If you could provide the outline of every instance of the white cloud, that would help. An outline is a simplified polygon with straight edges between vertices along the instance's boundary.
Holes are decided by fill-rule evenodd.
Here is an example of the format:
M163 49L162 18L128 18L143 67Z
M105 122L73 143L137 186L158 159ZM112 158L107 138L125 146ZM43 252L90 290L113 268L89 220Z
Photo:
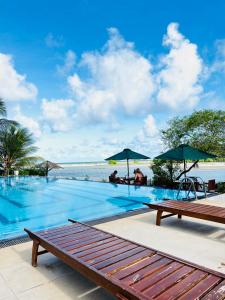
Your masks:
M72 50L68 50L65 56L64 63L63 65L57 65L56 70L57 68L57 72L61 75L65 76L65 75L69 74L75 65L76 60L76 56L74 52Z
M143 127L142 128L139 132L137 136L137 138L140 142L144 142L146 139L153 138L157 137L159 134L159 130L156 124L155 117L154 119L153 115L150 114L145 118Z
M24 115L21 112L20 106L16 106L14 110L14 120L15 120L21 124L23 126L29 129L32 134L33 132L34 137L39 138L41 135L41 131L39 123L32 118Z
M14 67L12 59L13 58L9 55L5 55L7 54L0 53L0 97L1 97L7 101L25 100L29 99L33 99L36 97L37 93L37 89L35 85L26 81L26 76L24 75L19 74Z
M51 33L47 33L49 34L45 37L45 43L47 47L52 48L58 48L63 46L64 44L63 37L61 36L55 36Z
M154 86L151 71L152 67L148 59L139 54L135 49L133 44L125 41L116 28L111 28L109 31L109 40L100 52L88 52L83 54L80 63L81 68L85 69L88 74L88 78L83 79L76 73L68 78L68 82L78 104L76 113L76 117L85 122L92 122L96 123L100 122L114 122L117 115L122 114L133 116L147 111L150 106L150 98L153 92Z
M225 39L219 39L221 40L217 40L215 43L216 52L215 59L210 69L211 72L225 72Z
M225 39L222 39L218 40L215 42L217 53L219 55L220 55L225 58Z
M153 115L149 114L144 120L142 128L138 132L130 143L130 147L141 153L149 153L151 154L151 158L157 155L162 149L163 145L160 136L160 127L156 122L156 120Z
M74 102L70 99L54 99L50 100L46 99L44 99L43 98L41 107L42 111L43 120L48 124L51 130L55 132L59 131L63 132L67 131L71 129L73 124L71 116L69 113L71 108L73 108L74 104Z
M163 45L170 48L168 55L162 56L160 61L161 65L161 70L157 76L158 91L157 98L158 102L173 109L193 108L199 101L203 89L200 83L201 76L204 68L202 59L200 57L197 51L197 45L192 43L179 32L177 23L170 23L167 29L167 33L163 39Z

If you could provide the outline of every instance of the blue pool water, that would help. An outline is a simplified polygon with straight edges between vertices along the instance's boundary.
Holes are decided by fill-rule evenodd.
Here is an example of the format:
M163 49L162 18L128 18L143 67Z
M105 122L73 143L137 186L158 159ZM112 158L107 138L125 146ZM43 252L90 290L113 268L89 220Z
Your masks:
M67 218L73 218L79 221L86 221L111 216L144 207L143 202L155 202L160 201L164 198L168 198L172 199L176 197L176 191L158 188L146 187L139 187L87 181L81 181L61 179L32 177L13 177L5 179L0 178L0 240L15 238L24 235L23 227L35 230L43 228L47 228L67 223Z

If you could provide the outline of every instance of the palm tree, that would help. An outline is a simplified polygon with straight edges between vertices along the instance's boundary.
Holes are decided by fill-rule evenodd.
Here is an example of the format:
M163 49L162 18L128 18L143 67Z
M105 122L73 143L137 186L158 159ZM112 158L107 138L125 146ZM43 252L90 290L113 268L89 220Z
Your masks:
M6 108L5 103L1 97L0 100L0 115L5 116L6 116Z
M0 116L4 117L2 118L0 118L0 130L1 130L8 126L9 125L13 125L11 124L17 125L19 124L15 121L11 120L9 120L6 118L7 112L6 106L4 101L1 97L0 99Z
M28 166L34 164L39 158L31 155L38 149L32 144L34 143L32 135L26 128L22 128L12 124L7 126L4 130L0 130L0 158L4 172L4 176L8 176L11 169L20 168L24 166Z

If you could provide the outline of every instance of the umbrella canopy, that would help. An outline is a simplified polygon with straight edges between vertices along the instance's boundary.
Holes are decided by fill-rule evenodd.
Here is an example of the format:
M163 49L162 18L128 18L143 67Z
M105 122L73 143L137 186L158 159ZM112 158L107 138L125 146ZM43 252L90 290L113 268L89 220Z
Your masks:
M63 168L57 164L50 161L45 161L37 165L40 169L41 168L45 169L45 173L47 177L48 176L48 172L52 170L53 169L58 169Z
M180 161L185 160L197 160L210 158L214 158L217 156L192 147L186 144L181 144L181 145L166 152L156 157L155 158L155 159L170 160Z
M156 157L155 158L155 159L168 160L180 161L184 161L184 171L181 175L184 173L185 175L186 173L186 160L191 160L196 162L189 168L187 172L201 159L216 158L216 155L208 153L190 146L186 144L181 144L181 145L166 152Z
M139 153L133 151L127 148L123 150L123 151L116 154L104 160L127 160L127 165L128 177L129 179L129 160L132 159L149 159L149 157Z

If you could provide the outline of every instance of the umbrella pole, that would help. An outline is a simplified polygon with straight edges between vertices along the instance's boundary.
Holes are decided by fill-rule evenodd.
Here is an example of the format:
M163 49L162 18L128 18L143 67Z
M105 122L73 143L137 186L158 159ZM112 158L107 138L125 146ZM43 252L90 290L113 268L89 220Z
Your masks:
M186 170L186 162L184 159L184 171L187 171ZM186 172L184 173L185 179L186 177Z
M128 180L128 184L130 184L129 173L129 159L127 159L127 168Z

